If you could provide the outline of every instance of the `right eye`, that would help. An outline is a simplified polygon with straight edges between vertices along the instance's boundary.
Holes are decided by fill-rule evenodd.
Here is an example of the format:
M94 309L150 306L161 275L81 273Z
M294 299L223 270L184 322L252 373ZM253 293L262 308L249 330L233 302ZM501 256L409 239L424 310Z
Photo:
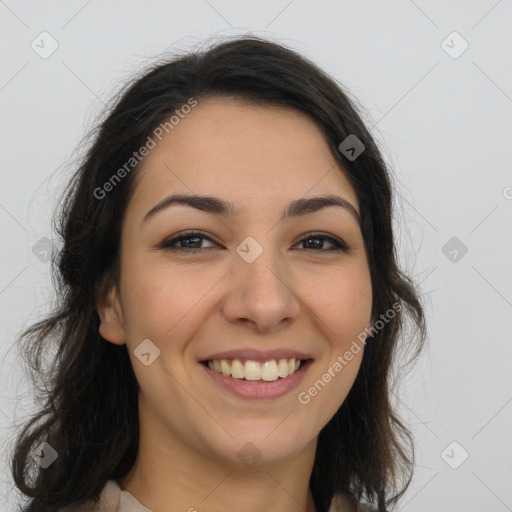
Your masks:
M214 242L210 238L199 232L191 231L176 235L165 241L161 244L161 248L174 251L197 252L201 252L212 247L200 247L202 241L207 240L213 243ZM184 241L188 242L184 245L175 245ZM217 247L214 243L214 247Z

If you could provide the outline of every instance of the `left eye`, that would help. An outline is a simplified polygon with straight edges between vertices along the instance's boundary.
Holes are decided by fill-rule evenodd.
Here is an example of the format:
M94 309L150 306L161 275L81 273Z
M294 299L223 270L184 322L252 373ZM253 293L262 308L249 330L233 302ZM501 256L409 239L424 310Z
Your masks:
M323 235L318 235L310 234L297 243L302 245L311 241L316 241L308 247L304 248L307 250L323 249L324 241L328 241L333 247L329 249L324 249L324 251L329 251L336 250L347 251L348 247L343 241L329 236ZM318 241L321 241L320 244Z
M198 232L191 232L191 233L179 235L166 240L161 246L163 249L190 252L198 252L219 246L208 237ZM327 235L313 234L309 233L295 245L306 244L310 247L304 247L304 250L317 252L338 251L348 251L349 248L345 242L336 238ZM200 247L203 240L209 241L214 245L209 247ZM331 244L331 248L325 249L324 246L325 241ZM184 245L176 245L184 241L189 241Z

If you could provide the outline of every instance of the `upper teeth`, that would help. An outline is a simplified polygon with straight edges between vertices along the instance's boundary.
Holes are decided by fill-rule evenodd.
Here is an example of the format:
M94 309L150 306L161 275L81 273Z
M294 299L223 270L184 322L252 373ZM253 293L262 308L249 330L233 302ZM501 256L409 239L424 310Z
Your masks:
M230 376L239 379L254 380L275 381L279 377L283 378L295 372L300 367L300 359L291 358L289 359L272 360L261 363L257 361L247 360L244 365L239 359L229 360L224 359L220 360L209 360L207 364L209 368L228 377Z

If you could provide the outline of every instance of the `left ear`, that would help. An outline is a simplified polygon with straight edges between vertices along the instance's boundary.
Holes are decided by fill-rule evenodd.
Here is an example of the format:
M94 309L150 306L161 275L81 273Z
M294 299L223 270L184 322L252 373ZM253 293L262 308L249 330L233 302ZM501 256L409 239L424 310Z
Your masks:
M97 309L100 319L99 332L103 338L115 344L120 345L125 344L125 338L124 321L120 304L115 286L113 285L102 301L97 305Z

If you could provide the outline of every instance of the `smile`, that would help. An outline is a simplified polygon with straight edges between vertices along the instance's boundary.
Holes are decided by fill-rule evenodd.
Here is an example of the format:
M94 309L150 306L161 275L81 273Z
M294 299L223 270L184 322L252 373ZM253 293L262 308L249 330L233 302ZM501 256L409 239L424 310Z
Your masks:
M237 379L244 379L250 381L275 381L289 376L296 372L304 361L294 358L273 360L261 362L252 360L243 360L237 359L229 360L225 359L217 360L209 360L204 362L210 369L227 377L231 377Z
M208 360L200 362L199 366L204 369L206 375L217 389L225 391L244 399L275 399L286 395L299 386L306 376L313 363L313 359L304 360L291 358L260 362L249 360ZM281 366L281 375L285 374L285 362L287 376L279 376Z

